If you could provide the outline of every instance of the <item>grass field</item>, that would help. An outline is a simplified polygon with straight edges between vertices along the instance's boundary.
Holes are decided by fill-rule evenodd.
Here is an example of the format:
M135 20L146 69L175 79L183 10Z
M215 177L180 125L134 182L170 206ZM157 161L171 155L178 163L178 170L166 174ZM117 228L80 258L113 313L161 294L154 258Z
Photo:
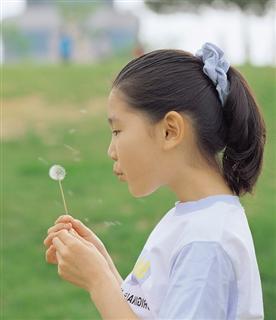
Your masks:
M162 188L148 197L139 199L134 198L130 195L126 183L120 183L112 173L113 162L107 156L107 149L112 136L106 120L106 100L113 77L127 61L127 57L108 61L95 66L40 66L28 65L3 67L3 128L2 147L3 167L1 179L2 185L2 261L3 265L1 305L3 320L28 320L57 319L61 320L86 319L100 319L99 314L85 291L64 281L58 276L56 267L45 262L45 249L43 243L47 230L54 222L56 218L64 212L57 184L48 177L48 168L55 163L63 165L67 170L68 174L63 184L70 213L84 222L103 240L122 276L125 277L131 270L150 232L163 215L173 206L176 199L175 195ZM240 199L246 211L253 236L262 281L266 320L276 319L276 277L275 196L276 192L275 123L275 69L244 66L239 68L248 80L255 92L265 117L268 139L265 151L264 169L259 179L254 196L248 195Z

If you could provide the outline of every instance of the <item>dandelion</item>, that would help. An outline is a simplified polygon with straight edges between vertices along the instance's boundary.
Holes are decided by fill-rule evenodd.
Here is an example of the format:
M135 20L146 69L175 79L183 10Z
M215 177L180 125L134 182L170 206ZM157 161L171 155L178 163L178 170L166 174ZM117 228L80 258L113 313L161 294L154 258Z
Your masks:
M54 165L50 168L49 173L49 175L53 180L57 180L59 183L61 193L65 210L65 213L68 214L68 212L67 208L63 191L62 187L61 180L63 180L66 174L66 172L64 168L62 166L58 165Z

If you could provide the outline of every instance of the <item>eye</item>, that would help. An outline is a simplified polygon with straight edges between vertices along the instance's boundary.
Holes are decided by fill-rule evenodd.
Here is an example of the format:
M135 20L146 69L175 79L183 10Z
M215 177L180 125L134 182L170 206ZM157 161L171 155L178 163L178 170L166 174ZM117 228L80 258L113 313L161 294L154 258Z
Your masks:
M121 131L119 130L113 130L112 133L116 133L115 136L117 136L117 134Z

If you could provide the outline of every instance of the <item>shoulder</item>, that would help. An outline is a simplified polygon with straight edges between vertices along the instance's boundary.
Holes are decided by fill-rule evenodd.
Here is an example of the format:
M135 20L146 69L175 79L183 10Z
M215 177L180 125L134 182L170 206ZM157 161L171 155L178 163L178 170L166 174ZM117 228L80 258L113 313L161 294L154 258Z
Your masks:
M174 258L172 263L168 280L168 285L164 299L167 303L161 307L159 313L159 319L178 319L182 318L189 319L227 319L234 319L237 310L238 288L236 275L230 258L218 242L197 241L184 245Z
M192 242L196 242L200 241L205 242L212 242L223 243L226 235L227 239L239 237L244 238L244 235L248 233L245 213L242 207L226 203L219 202L203 210L182 215L178 214L176 218L178 227L177 230L182 230L178 236L178 244L175 249L177 251L184 246ZM224 249L224 244L222 246Z
M219 242L213 241L194 241L185 245L179 250L175 253L171 261L171 264L169 276L171 277L174 272L179 269L185 269L186 273L189 269L191 273L197 273L198 270L205 269L209 266L216 270L220 269L226 273L231 274L231 277L235 277L234 267L230 257Z

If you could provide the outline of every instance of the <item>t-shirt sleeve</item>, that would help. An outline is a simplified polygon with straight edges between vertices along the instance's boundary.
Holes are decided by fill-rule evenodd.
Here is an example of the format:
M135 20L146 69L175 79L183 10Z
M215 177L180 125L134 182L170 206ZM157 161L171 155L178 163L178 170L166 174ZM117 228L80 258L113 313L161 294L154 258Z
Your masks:
M236 311L238 295L237 292L237 283L235 273L230 258L218 242L197 241L184 246L173 260L169 276L169 284L158 315L158 319L172 319L225 320L223 319L231 320L236 318Z

